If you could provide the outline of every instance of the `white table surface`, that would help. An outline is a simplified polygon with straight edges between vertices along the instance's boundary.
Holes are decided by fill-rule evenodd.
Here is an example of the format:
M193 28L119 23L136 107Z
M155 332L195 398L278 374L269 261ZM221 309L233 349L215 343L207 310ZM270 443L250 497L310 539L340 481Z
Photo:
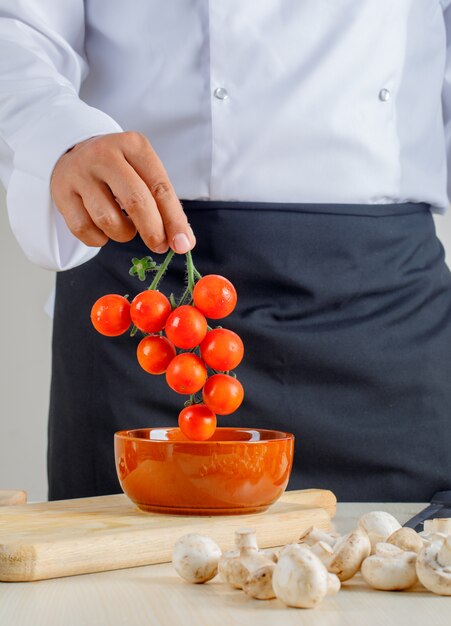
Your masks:
M249 598L241 591L230 589L217 578L205 585L190 585L180 579L170 564L163 564L59 579L22 583L0 583L0 626L170 626L174 625L213 626L278 626L293 625L310 626L451 626L451 597L434 596L419 585L402 592L383 592L368 588L359 574L345 584L337 595L327 597L316 609L299 609L287 608L278 600L260 601ZM424 507L426 503L339 503L333 525L341 533L352 530L359 516L370 510L385 510L391 512L403 523Z

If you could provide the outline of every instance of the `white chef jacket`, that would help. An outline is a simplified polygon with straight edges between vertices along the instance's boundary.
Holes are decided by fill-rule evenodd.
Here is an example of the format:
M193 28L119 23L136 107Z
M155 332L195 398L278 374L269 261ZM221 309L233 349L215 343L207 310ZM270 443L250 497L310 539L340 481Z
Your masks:
M91 136L136 129L147 136L162 159L179 198L306 203L373 203L427 202L439 213L447 208L447 153L451 146L451 56L447 62L451 25L451 0L138 0L0 0L0 177L7 189L7 203L12 228L28 259L41 266L59 270L73 267L93 257L99 249L86 246L73 237L53 204L48 184L56 160L71 146Z

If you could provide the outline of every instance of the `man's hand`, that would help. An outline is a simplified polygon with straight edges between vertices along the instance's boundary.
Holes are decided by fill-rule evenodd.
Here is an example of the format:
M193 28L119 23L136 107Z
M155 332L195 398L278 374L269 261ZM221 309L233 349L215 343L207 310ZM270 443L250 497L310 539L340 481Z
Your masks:
M194 247L196 240L162 163L147 139L138 132L124 132L90 138L76 145L59 159L54 168L51 181L51 192L55 203L73 234L87 246L102 246L110 239L120 242L130 241L138 231L145 244L154 252L165 253L170 246L176 253L184 253Z

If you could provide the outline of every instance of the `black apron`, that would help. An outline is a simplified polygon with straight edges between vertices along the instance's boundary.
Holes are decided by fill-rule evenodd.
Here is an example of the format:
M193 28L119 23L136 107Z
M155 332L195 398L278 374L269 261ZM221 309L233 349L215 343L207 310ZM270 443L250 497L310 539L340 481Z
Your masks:
M422 204L382 205L312 205L184 201L184 207L198 241L192 256L201 274L220 273L236 285L239 304L230 317L216 322L239 333L245 344L245 358L236 371L245 389L245 401L236 413L218 418L219 425L282 429L296 435L295 459L289 488L330 488L341 501L428 501L433 492L451 488L451 275L444 261L444 249L437 238L429 207ZM97 298L109 292L135 296L145 285L129 275L130 259L150 254L139 237L126 244L109 242L92 261L57 275L48 453L49 498L56 499L119 493L113 455L113 433L119 429L175 425L185 399L168 388L164 376L154 377L140 369L134 352L141 337L106 338L95 332L90 323L90 308ZM184 256L176 255L160 288L179 297L184 287ZM150 253L158 261L165 256Z

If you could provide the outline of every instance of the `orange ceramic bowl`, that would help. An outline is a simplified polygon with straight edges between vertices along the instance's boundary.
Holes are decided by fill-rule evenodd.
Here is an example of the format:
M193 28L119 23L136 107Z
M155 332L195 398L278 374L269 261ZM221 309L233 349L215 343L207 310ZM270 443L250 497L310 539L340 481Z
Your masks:
M292 466L294 447L294 435L274 430L227 428L218 428L212 438L207 441L194 441L186 439L179 429L162 427L122 431L115 433L115 461L120 484L126 495L142 510L163 513L193 515L221 515L242 514L263 511L281 496L287 486Z

